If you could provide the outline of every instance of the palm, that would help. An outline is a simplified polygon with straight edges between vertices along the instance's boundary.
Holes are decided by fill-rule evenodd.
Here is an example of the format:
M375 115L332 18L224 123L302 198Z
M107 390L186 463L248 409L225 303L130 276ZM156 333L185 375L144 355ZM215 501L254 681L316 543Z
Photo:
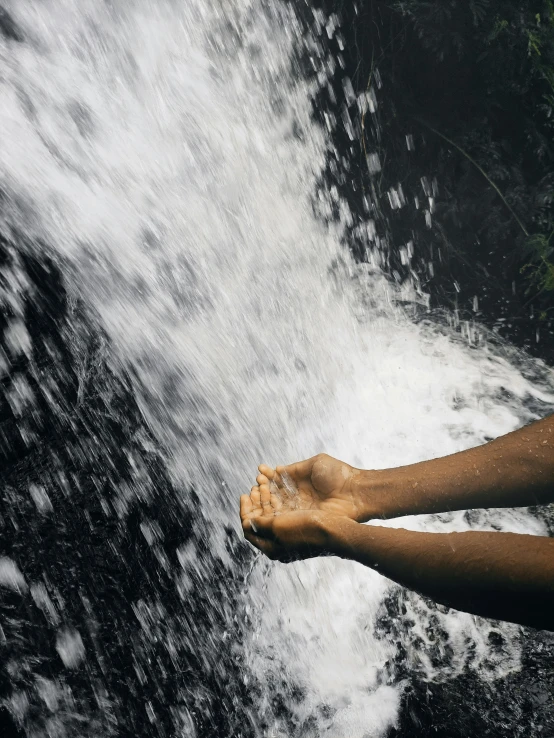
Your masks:
M314 458L284 467L279 467L275 470L265 465L258 467L261 473L257 480L259 484L270 483L273 506L281 512L292 510L308 510L319 509L326 512L355 519L360 515L359 506L352 492L352 478L356 470L349 465L325 454L320 454Z

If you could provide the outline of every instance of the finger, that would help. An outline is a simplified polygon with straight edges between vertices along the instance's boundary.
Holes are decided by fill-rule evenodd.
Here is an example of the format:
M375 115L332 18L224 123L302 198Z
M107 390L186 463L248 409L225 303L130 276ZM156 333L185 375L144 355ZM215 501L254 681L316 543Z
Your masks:
M265 475L268 479L272 480L274 473L275 470L271 467L265 464L260 464L258 467L258 471L263 475Z
M260 473L256 478L258 485L267 484L271 483L270 482L270 478L265 475Z
M253 486L250 493L250 497L253 506L253 510L261 510L261 501L260 488L257 486Z
M262 552L270 558L273 558L275 553L274 548L275 548L273 543L250 532L245 531L244 534L245 539L254 546L254 547Z
M241 523L244 531L251 530L257 533L257 528L255 522L258 518L263 517L263 512L261 508L258 510L254 510L246 515L245 517L241 517Z
M273 510L271 506L271 495L270 488L268 484L260 485L260 493L261 503L263 514L269 516L273 514Z
M243 521L248 515L252 513L253 509L252 501L250 495L245 494L240 497L240 516Z
M275 517L273 511L268 515L263 515L250 520L250 524L254 523L254 526L251 525L252 529L255 525L255 532L257 536L266 540L273 538L273 528L275 521Z
M260 477L264 477L268 480L270 484L273 483L277 485L280 489L282 486L282 481L280 475L276 471L276 470L266 465L261 464L258 468L261 473L257 478L258 483L262 484L266 482L262 479L260 482Z
M277 513L281 511L283 507L283 500L281 494L270 490L270 500L271 506L274 512Z
M317 457L312 457L309 459L286 466L278 466L276 469L276 473L280 475L284 473L288 474L291 478L297 482L311 477L312 469Z
M242 522L242 528L245 535L252 532L257 533L257 528L254 521L254 519L251 515L250 517L246 517L242 519L241 524Z

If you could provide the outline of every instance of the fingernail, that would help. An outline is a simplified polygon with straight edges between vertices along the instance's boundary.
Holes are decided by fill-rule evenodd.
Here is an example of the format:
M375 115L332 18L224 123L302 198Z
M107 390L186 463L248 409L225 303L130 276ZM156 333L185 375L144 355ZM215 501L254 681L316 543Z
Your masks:
M254 522L252 520L250 521L251 529L252 529L254 533L258 533L258 530Z

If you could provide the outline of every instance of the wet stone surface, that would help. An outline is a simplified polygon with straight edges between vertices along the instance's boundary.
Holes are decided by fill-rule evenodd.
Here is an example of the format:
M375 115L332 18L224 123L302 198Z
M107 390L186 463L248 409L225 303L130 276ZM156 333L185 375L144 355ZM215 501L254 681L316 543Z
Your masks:
M0 35L4 36L8 40L18 42L22 42L24 39L23 34L11 16L6 9L0 6Z
M68 297L63 279L42 245L40 258L31 254L37 247L18 236L2 237L0 244L0 360L3 367L0 418L2 458L0 505L0 735L5 736L169 736L189 725L188 735L251 735L250 694L244 684L236 645L248 620L238 603L246 566L245 551L234 536L227 534L228 551L236 564L232 571L210 553L205 537L196 532L198 501L193 491L176 489L169 482L161 453L147 431L126 380L111 373L106 361L106 341L82 306ZM178 549L186 544L196 549L196 560L179 557Z
M483 678L488 664L479 664L478 671L473 663L472 644L467 644L467 661L457 675L441 672L441 667L450 662L451 654L448 634L435 626L427 633L428 643L424 646L437 673L437 679L429 679L422 668L420 674L408 652L411 647L418 648L417 639L406 603L408 593L398 588L387 596L382 606L377 626L385 638L391 638L405 644L398 652L394 664L388 664L393 681L405 680L406 687L402 699L402 707L398 725L389 731L387 738L423 738L436 735L442 738L464 738L475 735L502 738L507 735L522 738L529 736L554 736L554 711L552 707L552 696L554 692L554 634L522 628L522 645L521 668L497 679ZM502 657L506 645L503 635L495 630L493 621L488 636L489 643L494 646L493 654ZM444 610L426 599L425 605L435 610Z

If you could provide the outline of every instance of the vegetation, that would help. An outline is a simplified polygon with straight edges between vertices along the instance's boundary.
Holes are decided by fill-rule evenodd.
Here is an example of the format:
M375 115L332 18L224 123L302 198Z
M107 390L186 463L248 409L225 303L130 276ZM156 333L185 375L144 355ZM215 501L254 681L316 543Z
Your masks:
M517 235L534 286L549 292L554 290L554 247L549 246L554 229L553 211L554 187L552 164L554 133L554 7L551 1L499 3L488 0L442 3L410 0L391 4L400 14L411 19L423 46L433 54L439 63L452 55L475 72L475 100L472 105L474 112L468 128L461 117L453 128L460 141L458 152L465 153L465 146L483 166L473 162L496 191L520 231ZM506 195L502 197L498 184L502 185ZM495 178L494 184L487 172Z
M336 53L343 44L345 64L357 97L373 95L377 110L358 113L351 106L349 112L357 127L358 141L352 144L339 124L334 133L338 155L330 170L355 215L350 238L354 254L363 259L365 247L356 227L370 215L376 220L378 244L393 275L400 279L417 273L420 285L442 304L498 326L502 321L511 322L510 338L536 351L535 330L548 334L554 313L554 6L551 0L368 0L357 6L345 0L340 5L342 39L338 39ZM315 104L325 110L334 104L324 91ZM346 147L354 154L346 166L340 159ZM550 348L543 342L538 351L551 360ZM337 84L334 93L344 106L344 95ZM337 12L337 2L327 2L325 10ZM412 241L408 259L402 246Z

